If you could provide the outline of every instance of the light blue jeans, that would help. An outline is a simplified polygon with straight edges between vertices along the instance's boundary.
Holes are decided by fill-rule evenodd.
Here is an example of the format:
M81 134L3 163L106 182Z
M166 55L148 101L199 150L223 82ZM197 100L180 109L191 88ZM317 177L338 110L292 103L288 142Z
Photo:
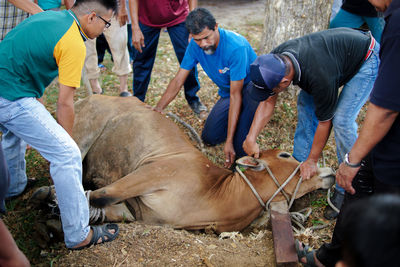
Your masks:
M89 223L89 210L82 184L82 171L81 154L79 148L70 136L61 125L59 125L43 105L34 98L22 98L15 101L10 101L0 97L0 130L4 133L2 141L3 149L10 173L10 189L13 194L18 194L22 192L26 185L25 163L24 156L27 143L37 150L44 158L50 162L50 173L55 186L59 205L66 246L70 248L79 244L86 238L90 230Z
M345 154L350 151L357 138L357 131L358 127L356 119L360 110L367 100L373 87L378 72L379 62L379 50L380 46L377 42L372 54L369 59L365 61L356 75L348 82L344 85L339 97L338 102L332 122L336 145L337 155L339 164L343 161ZM310 153L316 129L318 125L318 120L315 114L315 109L313 97L302 89L299 94L297 103L298 117L298 122L294 138L294 145L293 156L299 161L305 161ZM343 194L344 190L336 184L336 189Z

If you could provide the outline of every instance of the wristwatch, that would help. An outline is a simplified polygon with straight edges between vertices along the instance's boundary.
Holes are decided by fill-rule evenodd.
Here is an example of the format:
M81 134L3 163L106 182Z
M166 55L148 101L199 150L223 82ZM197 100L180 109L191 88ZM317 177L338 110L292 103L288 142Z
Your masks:
M349 153L347 153L346 152L344 161L345 165L346 165L353 168L357 168L361 166L361 162L357 163L350 163L349 160Z

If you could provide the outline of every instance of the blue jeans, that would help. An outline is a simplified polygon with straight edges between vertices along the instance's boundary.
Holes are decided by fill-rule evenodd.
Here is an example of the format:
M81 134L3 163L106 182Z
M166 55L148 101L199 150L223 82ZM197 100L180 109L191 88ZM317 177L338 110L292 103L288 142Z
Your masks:
M22 98L15 101L10 101L0 97L0 123L1 129L5 135L3 135L2 143L6 159L10 172L10 190L15 193L21 193L24 189L26 185L26 174L21 172L25 169L25 163L23 159L25 154L26 142L38 151L44 158L50 162L50 173L56 189L60 211L66 246L71 247L75 246L82 242L88 235L90 228L88 225L89 221L89 210L87 201L83 190L82 181L82 171L81 154L79 148L70 136L61 125L59 125L43 105L34 98Z
M209 115L205 123L201 138L206 145L216 145L225 141L227 136L228 119L229 113L230 97L220 98L214 106ZM248 91L247 86L244 86L242 93L242 103L241 110L237 124L233 142L234 147L237 157L240 157L248 155L244 151L242 146L251 126L253 119L255 113L259 103L250 97Z
M337 14L330 23L330 28L344 27L355 28L359 28L365 23L367 24L372 34L376 40L380 43L381 37L385 23L384 19L380 17L374 17L360 16L346 11L341 8Z
M4 213L6 212L5 205L5 199L9 186L9 173L6 162L3 152L1 142L0 143L0 213Z
M350 151L357 138L357 126L356 119L360 110L367 100L373 87L378 72L379 62L379 50L380 46L377 42L372 54L369 59L365 61L356 75L348 82L344 85L339 97L338 102L332 122L336 145L337 155L339 164L343 161L344 155ZM305 161L310 153L316 129L318 125L318 120L314 112L315 108L312 96L301 89L297 102L298 118L298 122L294 138L294 145L293 156L299 161ZM343 193L345 191L337 185L336 186L339 192Z
M142 101L144 101L150 80L151 74L155 59L161 29L147 26L143 24L139 23L140 28L144 36L145 45L142 49L142 53L139 53L135 48L133 51L134 62L133 63L133 94ZM179 62L180 64L182 62L188 43L189 34L184 23L180 23L180 24L167 28L169 35ZM200 100L196 94L200 87L197 72L197 68L191 69L191 71L184 84L185 98L189 104Z

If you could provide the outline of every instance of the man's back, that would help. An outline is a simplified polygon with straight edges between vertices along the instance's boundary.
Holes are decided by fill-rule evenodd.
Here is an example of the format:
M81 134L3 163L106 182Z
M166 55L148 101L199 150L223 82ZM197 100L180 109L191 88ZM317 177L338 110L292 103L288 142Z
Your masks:
M65 63L67 59L73 60L77 58L82 58L82 63L85 55L85 48L81 34L72 14L70 11L63 11L59 12L47 11L31 17L23 22L10 32L0 45L0 96L9 100L13 100L23 97L41 97L45 88L59 73L60 66L60 82L66 85L78 85L79 87L80 82L76 76L78 71L80 80L80 68L78 68L75 61L71 61L68 67Z

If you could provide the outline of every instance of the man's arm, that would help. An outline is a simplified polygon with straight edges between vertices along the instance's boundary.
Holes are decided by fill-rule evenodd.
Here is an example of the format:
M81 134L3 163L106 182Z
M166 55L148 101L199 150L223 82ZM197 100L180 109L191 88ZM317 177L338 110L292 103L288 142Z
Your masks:
M304 179L308 179L314 176L318 172L317 163L320 156L326 144L330 134L332 127L332 119L327 121L319 121L314 137L311 150L309 155L306 161L300 166L301 175Z
M193 9L197 8L198 2L197 0L190 0L188 1L189 7L189 11L190 13Z
M34 14L44 11L36 4L28 0L7 0L16 7L25 11L33 15Z
M262 130L267 124L270 120L273 114L278 94L275 94L264 101L259 103L250 129L245 141L244 140L243 147L244 151L250 156L254 156L255 158L259 158L259 147L256 141L258 136Z
M0 241L1 239L0 246L0 266L30 266L29 262L25 255L20 251L14 240L3 221L0 218Z
M242 102L242 91L243 87L244 79L237 81L230 81L230 100L228 120L228 125L226 142L224 147L225 159L226 157L225 163L225 167L229 167L234 163L236 153L235 153L233 145L233 140L238 120L240 113Z
M68 86L61 84L60 85L59 96L58 96L56 116L57 118L57 122L68 132L70 136L72 136L72 132L74 121L74 102L73 100L75 89L76 88Z
M120 26L121 27L125 25L129 20L126 7L126 1L124 0L119 0L119 4L118 15L117 19L118 19Z
M186 80L190 72L189 70L184 69L180 68L175 76L170 82L166 90L154 109L155 110L161 113L176 96Z
M370 102L367 112L365 120L359 136L349 154L349 163L359 163L372 149L375 145L379 143L388 132L393 124L399 113L398 112L380 107ZM359 169L350 167L342 163L340 165L336 175L337 183L347 191L352 194L354 194L355 190L352 186L352 181Z
M138 11L139 7L139 0L129 0L129 10L131 18L132 28L132 44L137 51L141 53L142 53L142 47L145 47L144 38L144 37L139 25Z

